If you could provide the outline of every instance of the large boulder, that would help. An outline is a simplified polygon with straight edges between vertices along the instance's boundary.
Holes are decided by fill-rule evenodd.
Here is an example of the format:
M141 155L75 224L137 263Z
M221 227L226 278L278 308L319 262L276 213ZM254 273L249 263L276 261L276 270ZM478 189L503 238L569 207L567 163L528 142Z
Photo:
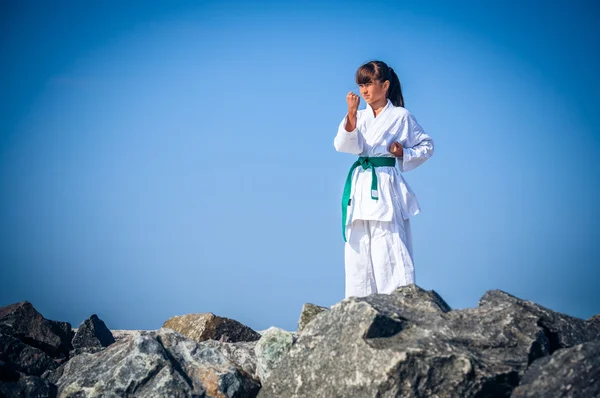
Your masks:
M328 310L328 308L320 306L311 303L307 303L302 306L301 314L299 318L297 332L301 333L308 323L312 321L319 314Z
M552 356L548 356L535 360L526 372L519 385L510 397L518 398L591 397L600 397L600 340L587 342L573 347L557 350Z
M255 350L257 362L257 374L260 380L263 381L269 376L271 372L289 351L295 341L295 337L290 332L274 327L272 327L264 332L260 340L256 343Z
M98 347L106 347L115 342L115 340L110 330L106 326L104 322L94 313L92 316L83 322L79 327L72 341L72 344L75 349L79 348Z
M52 321L45 318L36 310L30 302L25 301L0 308L0 333L17 338L27 345L38 348L54 358L67 358L70 350L72 349L71 340L73 336L71 325L66 322L62 322Z
M485 293L479 303L479 307L493 307L498 306L503 308L510 312L525 314L530 314L536 318L539 326L547 336L549 345L550 352L554 352L556 349L570 347L589 341L596 339L600 336L600 323L594 317L589 320L585 320L553 311L531 301L523 300L499 290L493 290Z
M47 370L51 370L56 369L57 365L54 359L49 356L41 350L27 345L16 338L11 336L0 334L0 361L2 361L8 366L17 371L27 375L40 376Z
M154 397L189 397L194 396L219 397L253 397L261 386L242 370L239 369L217 349L201 345L169 329L161 329L157 331L144 332L122 340L95 354L82 354L73 358L64 365L57 383L59 397L121 397L125 396Z
M529 364L538 358L549 355L556 349L579 343L598 335L591 323L554 312L499 291L487 292L477 308L452 311L442 298L433 291L427 292L414 284L399 289L390 295L377 294L361 298L354 297L343 300L308 324L296 342L263 382L259 397L309 397L316 396L339 397L353 396L362 397L430 396L445 397L508 397L519 382Z
M163 328L169 328L195 341L200 342L212 339L227 342L232 342L255 341L260 339L261 335L252 329L232 319L217 316L211 313L203 313L199 314L189 314L170 318L163 324Z

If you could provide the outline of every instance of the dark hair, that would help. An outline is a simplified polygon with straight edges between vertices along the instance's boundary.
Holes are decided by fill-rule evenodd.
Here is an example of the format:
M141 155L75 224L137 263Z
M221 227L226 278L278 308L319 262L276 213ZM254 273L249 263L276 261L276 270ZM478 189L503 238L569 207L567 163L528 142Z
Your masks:
M387 92L387 96L394 106L404 107L404 102L401 85L398 77L394 70L382 61L371 61L359 67L356 73L356 84L363 84L371 83L378 81L382 83L389 79L390 85Z

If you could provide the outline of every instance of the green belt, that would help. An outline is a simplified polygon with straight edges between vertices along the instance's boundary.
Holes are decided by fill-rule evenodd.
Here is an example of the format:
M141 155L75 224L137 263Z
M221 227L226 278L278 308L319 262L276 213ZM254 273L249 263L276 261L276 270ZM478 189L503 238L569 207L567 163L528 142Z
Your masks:
M347 242L345 231L346 233L347 208L350 204L350 197L352 185L352 178L353 172L359 165L365 170L371 168L372 172L371 193L371 198L374 200L378 200L378 196L374 196L373 193L377 192L378 182L375 170L376 167L394 167L397 159L390 157L359 157L358 159L351 167L346 180L342 200L342 228L344 241Z

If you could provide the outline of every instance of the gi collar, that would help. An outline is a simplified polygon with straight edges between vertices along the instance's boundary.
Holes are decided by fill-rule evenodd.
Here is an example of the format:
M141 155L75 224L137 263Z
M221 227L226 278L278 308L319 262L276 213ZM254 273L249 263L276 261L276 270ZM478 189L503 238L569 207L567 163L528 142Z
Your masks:
M390 99L388 97L387 102L387 103L382 110L378 116L380 115L390 107L393 106L393 105ZM374 113L374 112L371 106L367 102L366 107L367 111L368 109L368 115L369 113L370 117L375 118Z

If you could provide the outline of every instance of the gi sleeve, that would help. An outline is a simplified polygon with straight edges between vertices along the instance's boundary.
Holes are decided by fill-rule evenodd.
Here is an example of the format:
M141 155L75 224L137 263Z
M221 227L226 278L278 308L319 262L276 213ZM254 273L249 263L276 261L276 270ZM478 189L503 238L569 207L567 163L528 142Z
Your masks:
M433 155L434 151L434 143L430 136L426 134L421 126L417 122L415 117L408 112L400 127L400 138L399 142L403 147L403 156L397 160L400 171L405 172L412 170L420 165Z
M334 145L335 149L339 152L343 152L352 154L356 155L360 155L363 151L363 138L361 134L358 130L359 120L357 114L357 126L354 130L350 132L346 131L345 127L347 120L347 116L343 119L338 128L337 134L334 140Z

